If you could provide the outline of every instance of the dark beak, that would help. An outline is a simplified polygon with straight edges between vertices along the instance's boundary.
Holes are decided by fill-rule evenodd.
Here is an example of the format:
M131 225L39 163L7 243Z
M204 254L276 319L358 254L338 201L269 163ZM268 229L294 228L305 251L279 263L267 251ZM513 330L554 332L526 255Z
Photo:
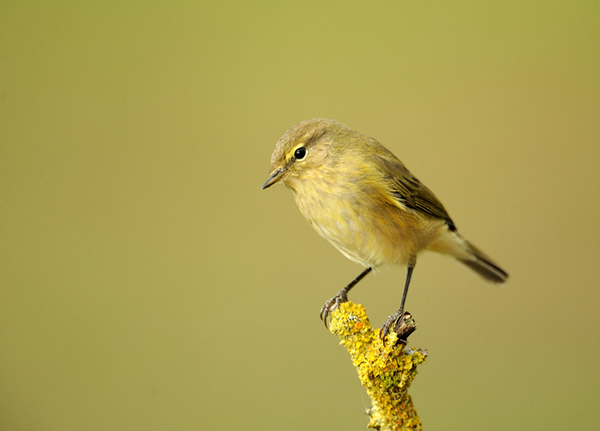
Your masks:
M263 185L261 189L262 190L263 190L278 182L282 177L285 172L282 168L277 168L271 175L268 179Z

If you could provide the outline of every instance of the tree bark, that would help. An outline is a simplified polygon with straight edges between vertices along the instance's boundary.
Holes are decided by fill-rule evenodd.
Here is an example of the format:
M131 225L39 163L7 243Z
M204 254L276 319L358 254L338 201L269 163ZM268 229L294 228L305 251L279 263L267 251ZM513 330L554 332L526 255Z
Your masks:
M329 330L340 339L340 343L346 347L357 370L361 383L366 389L371 401L371 407L366 411L370 418L369 427L382 431L421 430L422 426L407 390L417 374L417 366L425 362L427 351L419 349L406 349L407 338L417 327L410 313L405 313L404 318L396 332L391 331L385 341L381 340L380 331L372 328L363 306L348 302L344 302L330 314Z

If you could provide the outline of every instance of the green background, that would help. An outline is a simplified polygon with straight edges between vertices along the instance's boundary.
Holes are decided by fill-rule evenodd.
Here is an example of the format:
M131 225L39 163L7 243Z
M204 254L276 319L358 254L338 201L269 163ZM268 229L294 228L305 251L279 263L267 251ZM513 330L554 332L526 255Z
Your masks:
M375 137L393 151L444 203L460 231L512 274L505 288L488 285L449 259L425 253L416 267L407 307L420 325L410 344L430 350L411 391L425 430L597 429L600 418L599 218L600 214L600 3L596 1L378 1L336 2L172 2L108 1L0 2L0 430L277 430L366 429L368 399L345 352L317 317L321 304L362 270L318 236L302 218L289 191L280 186L261 192L275 142L293 124L312 117L330 117ZM367 277L350 297L365 306L377 327L398 306L405 269L392 267Z

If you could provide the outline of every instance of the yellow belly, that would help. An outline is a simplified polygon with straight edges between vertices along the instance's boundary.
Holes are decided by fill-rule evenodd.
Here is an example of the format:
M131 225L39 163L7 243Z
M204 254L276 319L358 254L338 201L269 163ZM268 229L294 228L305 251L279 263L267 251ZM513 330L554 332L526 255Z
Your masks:
M346 184L343 188L334 183L325 184L321 182L303 182L302 187L293 187L294 195L300 211L317 232L331 243L348 258L367 267L376 267L387 264L406 264L430 244L445 226L443 221L422 215L410 209L401 208L382 193L375 190L359 190L356 184Z

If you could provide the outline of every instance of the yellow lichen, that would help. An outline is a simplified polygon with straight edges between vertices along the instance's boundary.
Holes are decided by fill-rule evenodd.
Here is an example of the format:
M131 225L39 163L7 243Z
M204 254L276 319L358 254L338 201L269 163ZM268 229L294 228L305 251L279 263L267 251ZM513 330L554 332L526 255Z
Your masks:
M342 304L330 314L331 320L329 325L330 331L340 339L340 343L346 347L357 370L361 383L366 389L372 403L367 412L371 419L369 427L384 431L421 430L421 424L407 390L417 373L416 367L425 361L428 352L417 349L405 349L405 345L399 342L396 333L391 333L384 343L379 335L379 331L372 328L363 306L349 302Z

